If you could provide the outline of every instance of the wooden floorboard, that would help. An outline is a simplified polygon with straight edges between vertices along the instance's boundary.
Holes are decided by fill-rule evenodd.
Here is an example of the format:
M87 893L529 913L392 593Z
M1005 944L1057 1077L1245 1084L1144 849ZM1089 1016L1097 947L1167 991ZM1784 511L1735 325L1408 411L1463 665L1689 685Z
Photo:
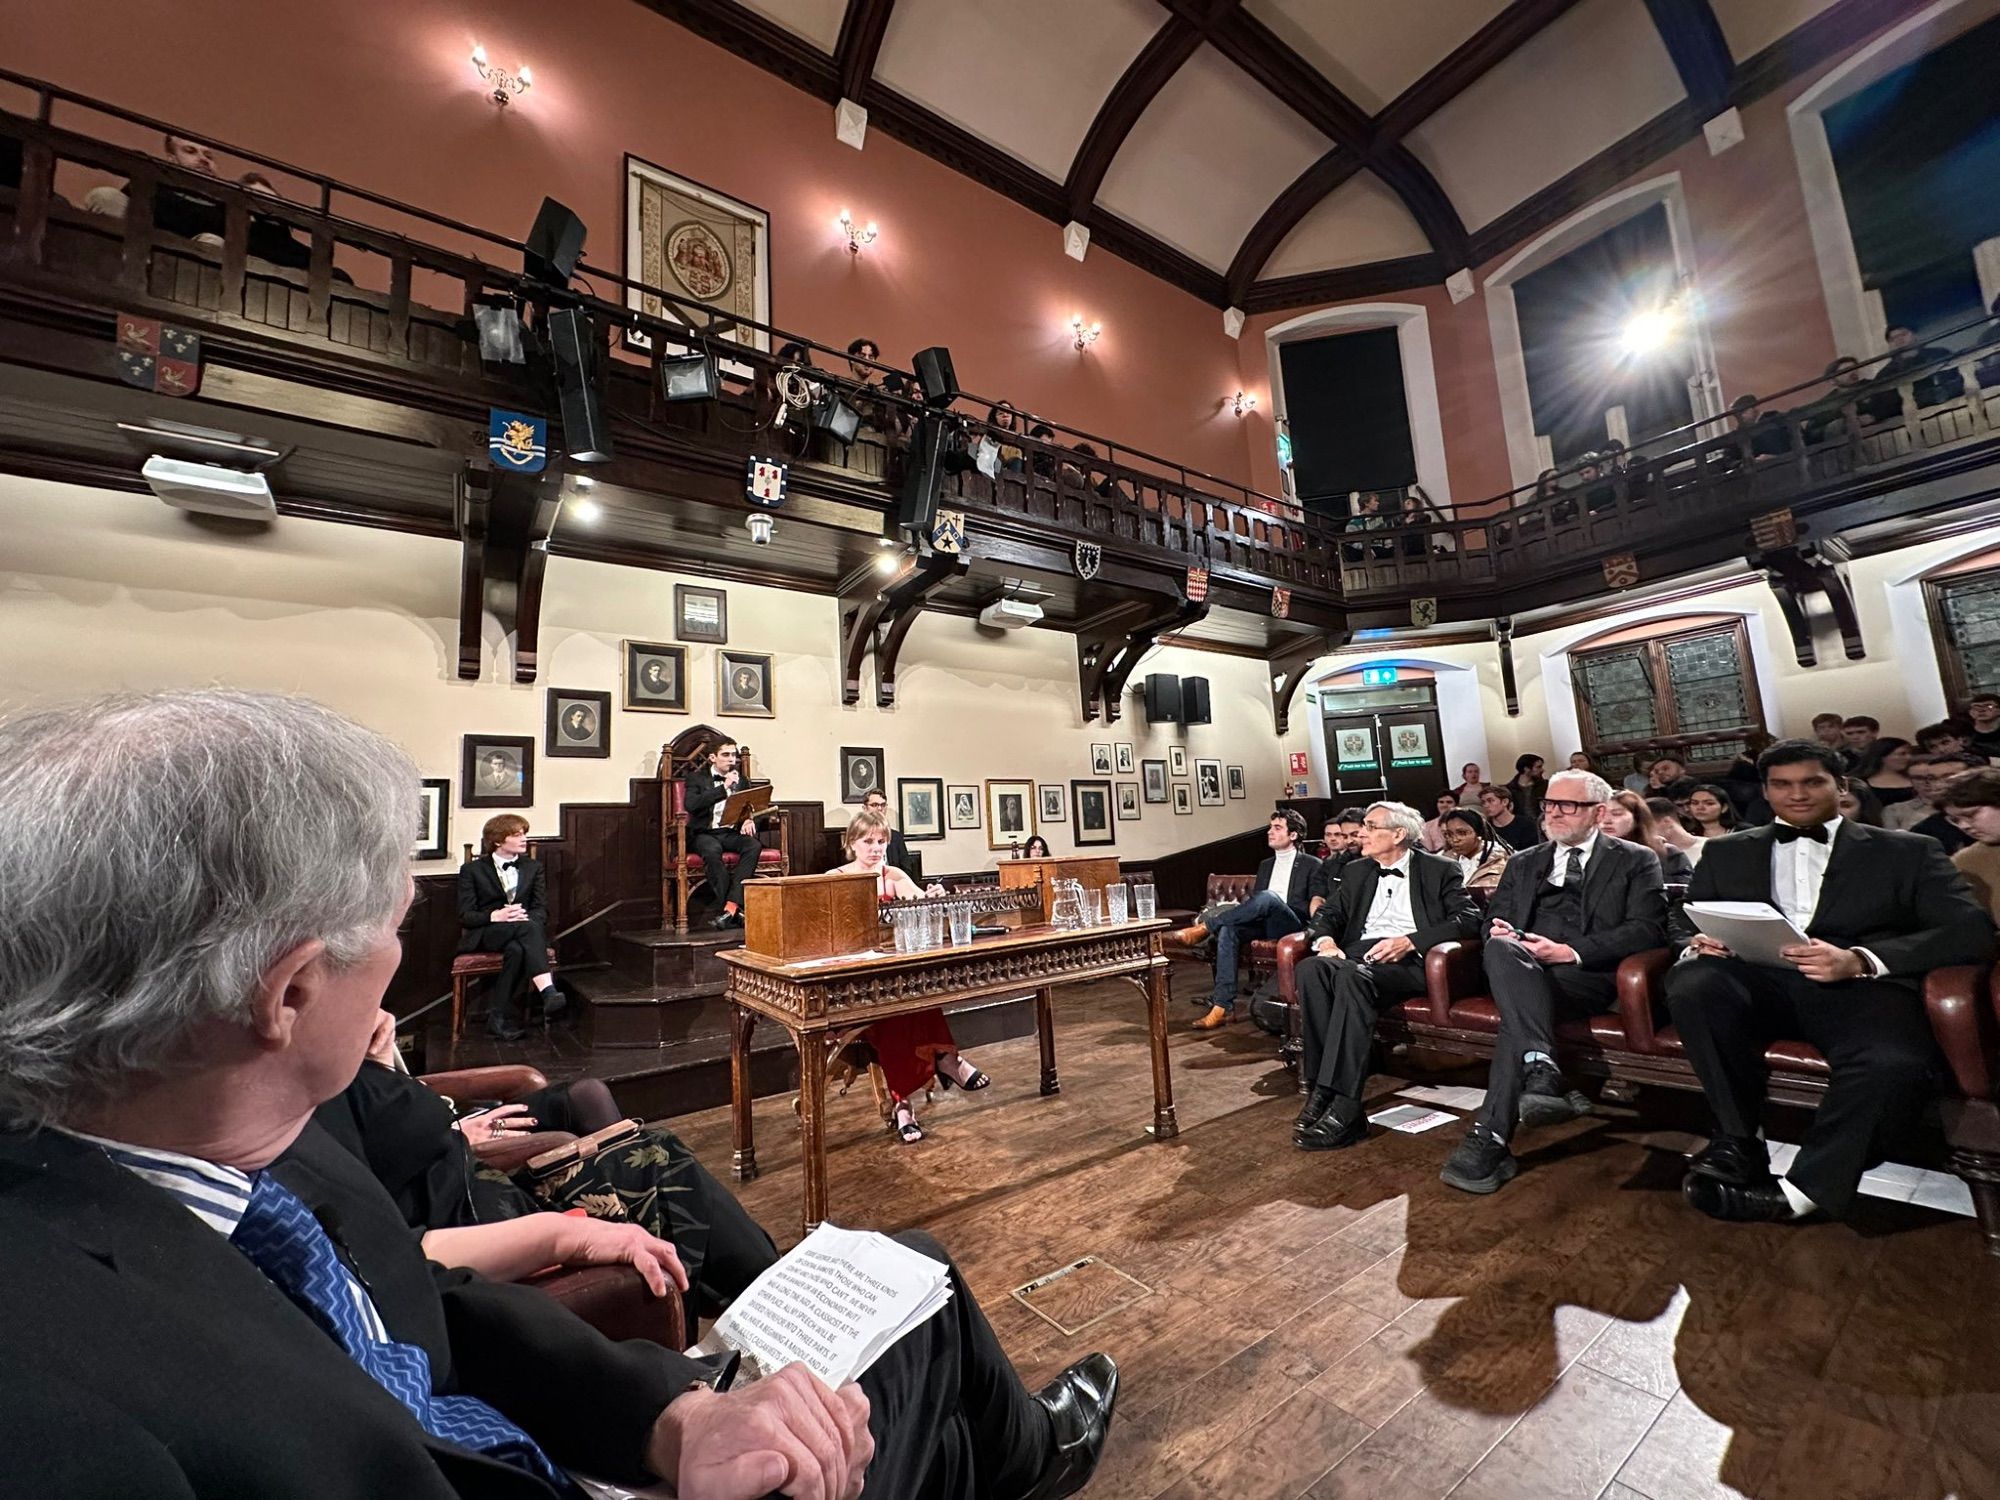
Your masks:
M1908 1204L1868 1203L1857 1226L1723 1226L1681 1203L1676 1158L1639 1142L1686 1103L1613 1110L1520 1140L1525 1172L1499 1194L1475 1200L1441 1185L1435 1173L1461 1132L1381 1133L1360 1149L1307 1155L1288 1143L1299 1100L1261 1032L1192 1033L1190 1007L1176 1007L1172 1048L1182 1135L1152 1142L1144 1018L1130 987L1113 984L1058 995L1059 1097L1040 1098L1031 1037L975 1050L995 1085L977 1096L948 1093L921 1111L928 1138L905 1148L885 1133L864 1091L833 1101L828 1128L831 1219L889 1231L920 1227L945 1242L1030 1385L1098 1347L1120 1360L1123 1396L1105 1463L1088 1493L1100 1500L1573 1497L1583 1500L2000 1497L2000 1273L1970 1220ZM1072 1337L1016 1301L1011 1289L1085 1256L1098 1256L1150 1289ZM736 1190L784 1245L797 1239L802 1172L789 1098L757 1102L759 1179ZM721 1176L730 1157L726 1110L676 1119L673 1126ZM1479 1071L1376 1077L1370 1095L1385 1098L1407 1079L1480 1083Z

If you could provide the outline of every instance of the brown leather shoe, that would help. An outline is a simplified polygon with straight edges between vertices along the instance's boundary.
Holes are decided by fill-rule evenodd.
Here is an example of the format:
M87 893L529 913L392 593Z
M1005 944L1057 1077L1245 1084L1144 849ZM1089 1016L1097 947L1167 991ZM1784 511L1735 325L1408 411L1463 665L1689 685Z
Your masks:
M1162 936L1163 944L1181 947L1193 948L1205 942L1209 936L1209 931L1203 924L1198 923L1184 928L1170 931Z
M1233 1007L1211 1006L1206 1015L1192 1024L1197 1029L1210 1030L1224 1028L1233 1018Z

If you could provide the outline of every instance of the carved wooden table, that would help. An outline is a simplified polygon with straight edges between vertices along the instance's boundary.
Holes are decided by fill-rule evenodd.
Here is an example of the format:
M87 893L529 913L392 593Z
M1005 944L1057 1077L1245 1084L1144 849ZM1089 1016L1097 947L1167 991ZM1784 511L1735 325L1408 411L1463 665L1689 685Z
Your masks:
M1058 986L1106 978L1127 978L1146 996L1155 1108L1151 1132L1157 1141L1178 1135L1167 1049L1167 962L1160 950L1160 936L1170 924L1158 919L1065 931L1039 924L960 946L905 953L879 951L789 962L739 948L718 955L729 967L726 995L731 1009L734 1174L741 1181L757 1176L751 1109L750 1042L760 1016L784 1026L798 1051L805 1179L804 1228L808 1233L826 1217L827 1207L824 1109L830 1038L878 1020L969 1000L1035 991L1043 1096L1060 1092L1053 1033L1053 990Z

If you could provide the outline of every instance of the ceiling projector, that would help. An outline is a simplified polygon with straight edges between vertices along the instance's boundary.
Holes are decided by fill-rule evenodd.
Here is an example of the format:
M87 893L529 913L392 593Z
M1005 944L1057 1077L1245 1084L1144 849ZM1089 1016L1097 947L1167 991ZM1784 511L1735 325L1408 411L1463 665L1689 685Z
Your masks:
M156 496L168 504L183 510L249 520L272 521L277 514L272 491L263 473L241 471L222 466L153 455L146 460L140 472Z
M1012 630L1034 625L1042 620L1044 612L1038 604L1024 599L1008 597L997 600L985 608L978 617L979 624L995 629Z

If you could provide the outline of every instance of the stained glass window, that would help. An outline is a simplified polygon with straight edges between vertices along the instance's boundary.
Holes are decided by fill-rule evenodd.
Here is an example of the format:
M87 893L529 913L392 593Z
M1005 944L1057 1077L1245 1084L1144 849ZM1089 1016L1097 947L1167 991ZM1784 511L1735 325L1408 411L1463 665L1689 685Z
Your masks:
M1961 703L1973 692L2000 690L2000 568L1935 580L1928 585L1947 684L1954 702Z
M1576 653L1572 658L1572 680L1578 699L1585 746L1614 779L1657 751L1671 749L1684 757L1695 771L1711 774L1746 750L1741 734L1762 727L1750 676L1745 637L1739 623L1696 628ZM1994 611L1995 668L2000 668L2000 582L1997 578Z

